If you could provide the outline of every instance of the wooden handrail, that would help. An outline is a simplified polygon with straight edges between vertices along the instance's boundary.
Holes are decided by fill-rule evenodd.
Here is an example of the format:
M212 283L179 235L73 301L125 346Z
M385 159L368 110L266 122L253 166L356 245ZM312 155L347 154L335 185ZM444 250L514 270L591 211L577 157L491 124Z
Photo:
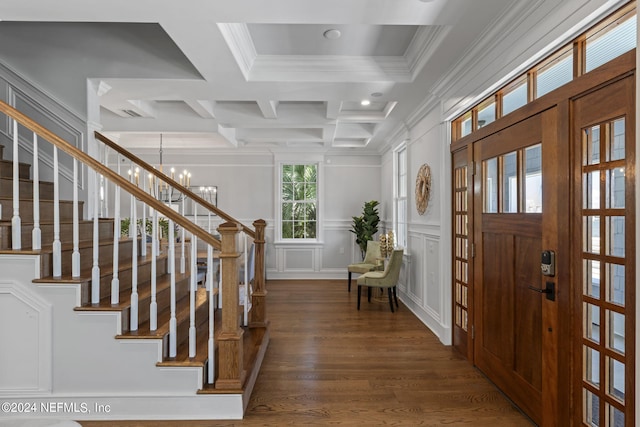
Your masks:
M241 226L244 233L255 239L255 231L241 223L228 214L179 183L132 153L126 150L100 133L95 130L95 137L109 147L130 160L137 165L149 172L160 178L165 182L169 184L183 194L185 194L217 215L229 222L237 223Z
M15 120L23 126L35 133L71 156L77 159L117 184L128 192L165 216L169 218L207 243L218 249L221 247L221 242L195 223L187 220L181 215L152 196L107 167L83 151L72 145L5 102L0 100L0 111ZM199 197L188 190L183 188L184 192L197 197ZM168 181L180 188L179 184L169 178Z

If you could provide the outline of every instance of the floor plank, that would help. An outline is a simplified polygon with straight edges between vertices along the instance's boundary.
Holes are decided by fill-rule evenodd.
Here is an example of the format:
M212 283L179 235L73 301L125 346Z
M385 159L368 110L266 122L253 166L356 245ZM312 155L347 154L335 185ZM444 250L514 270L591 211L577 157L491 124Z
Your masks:
M443 345L402 303L396 313L391 313L386 300L368 302L364 294L360 312L356 310L357 286L347 293L345 281L268 281L267 316L271 322L271 340L244 419L240 421L137 421L82 422L84 427L166 427L324 425L393 425L397 426L440 425L499 426L532 426L531 422L523 415L477 370L452 349Z

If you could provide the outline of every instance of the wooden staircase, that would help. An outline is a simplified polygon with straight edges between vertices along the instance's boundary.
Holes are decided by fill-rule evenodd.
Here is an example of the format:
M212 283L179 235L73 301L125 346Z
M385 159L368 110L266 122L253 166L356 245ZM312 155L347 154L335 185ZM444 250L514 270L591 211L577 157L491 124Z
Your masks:
M120 282L118 304L111 304L111 282L113 278L113 244L114 218L104 218L99 220L100 303L96 304L90 302L92 282L93 220L80 220L79 228L80 275L72 278L71 263L73 248L72 239L73 203L69 200L60 200L60 237L62 248L62 275L54 278L52 269L53 217L53 183L40 181L40 224L42 232L42 250L32 251L31 232L33 225L33 183L30 179L30 164L20 163L20 211L22 222L22 252L37 252L41 260L40 277L34 283L77 283L82 285L82 305L76 307L75 311L110 311L120 313L122 330L116 339L160 339L165 343L161 365L179 366L184 363L189 366L196 364L204 367L206 352L201 352L200 358L192 360L184 357L189 325L189 292L190 274L176 273L176 296L179 357L169 358L168 345L170 291L170 275L167 268L167 250L157 257L156 282L157 290L158 326L155 331L150 331L151 273L151 249L149 243L146 256L138 256L135 262L138 268L139 328L134 331L130 330L131 297L133 261L131 257L134 239L127 237L119 238L118 277ZM12 162L2 159L0 163L0 203L3 215L0 225L0 254L16 253L11 248L11 221L7 214L12 212ZM206 325L209 294L203 287L198 288L196 300L196 317L199 321L200 336L207 336L202 325ZM139 236L135 241L140 255L142 240ZM83 203L79 202L79 215L82 219ZM4 147L0 145L0 156L4 155ZM213 289L214 296L218 294L218 289Z
M114 251L114 218L101 218L96 222L84 218L84 202L77 202L78 229L79 275L73 276L72 261L74 254L74 203L70 200L59 200L59 237L61 245L61 275L54 277L54 183L39 181L39 222L34 222L34 194L30 163L19 163L19 210L21 226L21 250L12 250L13 180L13 161L4 160L4 147L0 145L0 256L33 255L38 257L39 270L33 283L37 285L74 285L79 287L79 303L72 309L77 314L111 313L118 317L118 334L105 338L126 342L158 342L162 352L156 364L159 368L200 368L201 387L193 390L195 396L240 394L246 405L259 370L269 340L268 323L264 317L264 290L258 292L254 303L259 314L252 316L252 324L234 331L233 323L238 320L237 307L231 320L223 315L229 302L237 305L238 272L226 274L236 284L231 284L223 278L223 289L228 295L224 301L218 301L219 289L207 289L201 282L192 296L189 269L182 273L175 271L173 287L171 269L178 270L177 265L170 262L168 248L164 246L154 261L150 243L140 237L134 238L124 236L117 239L118 250ZM238 254L233 244L234 236L242 230L241 226L227 222L222 241L223 263L236 263ZM171 304L175 304L176 355L172 357L170 351ZM33 249L30 238L35 223L41 228L41 249ZM132 322L133 279L137 275L137 328ZM212 325L215 358L214 381L206 378L211 362L211 329ZM157 306L157 327L153 328L151 304L154 299ZM256 221L254 226L263 228L256 241L264 244L264 221ZM119 288L117 298L112 295L112 282L115 276L119 280ZM99 269L99 302L92 291L97 284L94 274ZM256 269L264 269L264 252L261 261L256 263ZM191 342L190 331L195 326L196 343ZM118 256L117 271L114 271L114 253ZM141 255L143 245L147 245L146 255ZM97 245L99 256L95 256L94 249ZM221 305L223 310L211 308L216 306ZM143 162L131 155L138 164ZM131 257L135 246L136 258ZM94 241L96 226L98 239ZM210 312L214 312L214 319L210 319ZM225 249L225 238L229 246Z

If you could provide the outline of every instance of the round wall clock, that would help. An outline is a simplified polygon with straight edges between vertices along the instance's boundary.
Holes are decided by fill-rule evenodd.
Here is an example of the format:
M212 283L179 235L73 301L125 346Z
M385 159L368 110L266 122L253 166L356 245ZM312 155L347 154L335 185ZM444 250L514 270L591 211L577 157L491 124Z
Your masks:
M431 175L430 168L425 162L420 168L417 175L415 187L415 195L416 207L419 214L422 215L425 213L430 195L431 187Z

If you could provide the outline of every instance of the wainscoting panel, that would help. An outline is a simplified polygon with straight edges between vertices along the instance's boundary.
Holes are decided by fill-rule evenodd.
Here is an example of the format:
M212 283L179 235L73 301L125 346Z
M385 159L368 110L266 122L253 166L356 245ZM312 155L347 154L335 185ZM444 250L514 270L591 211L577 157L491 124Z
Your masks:
M282 248L283 260L284 267L286 271L296 271L311 272L315 271L315 252L314 248L305 248L295 247L293 248Z
M36 293L13 281L0 282L0 322L3 326L0 330L0 340L2 347L12 351L4 351L0 359L0 395L31 394L50 393L52 385L52 313L51 306Z
M408 278L406 285L401 284L400 288L401 298L408 308L447 345L451 343L450 328L445 317L447 315L444 286L440 279L442 274L441 247L441 241L438 227L427 224L411 224L408 239L407 257L405 257L405 267Z
M424 259L425 259L423 237L421 236L409 235L408 240L412 262L410 273L410 279L407 287L405 291L408 297L416 304L423 307L423 301L425 288L424 273L425 264Z

